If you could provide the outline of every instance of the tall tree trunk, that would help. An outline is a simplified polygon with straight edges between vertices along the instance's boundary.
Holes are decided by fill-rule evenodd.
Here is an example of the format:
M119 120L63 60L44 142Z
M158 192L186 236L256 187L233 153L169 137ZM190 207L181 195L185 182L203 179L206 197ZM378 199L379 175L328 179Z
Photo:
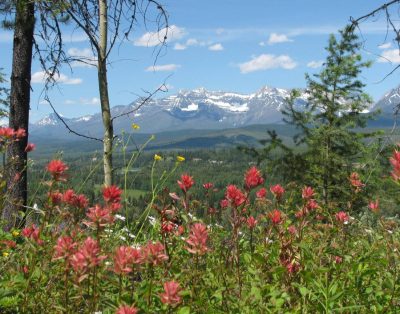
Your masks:
M18 221L18 213L21 211L25 212L27 201L27 154L25 151L28 139L29 114L30 102L30 91L31 71L33 40L33 36L35 20L34 15L34 1L26 0L20 0L16 2L16 9L13 44L13 54L10 99L9 126L14 129L22 128L26 130L27 136L12 144L7 151L8 159L7 183L8 191L8 196L2 212L2 217L7 223L5 228L10 230Z
M108 91L107 70L107 40L108 24L107 17L107 0L99 0L99 37L98 60L98 77L100 98L104 130L103 147L104 171L104 184L108 186L112 185L113 178L112 171L112 165L113 133L113 127L111 117Z

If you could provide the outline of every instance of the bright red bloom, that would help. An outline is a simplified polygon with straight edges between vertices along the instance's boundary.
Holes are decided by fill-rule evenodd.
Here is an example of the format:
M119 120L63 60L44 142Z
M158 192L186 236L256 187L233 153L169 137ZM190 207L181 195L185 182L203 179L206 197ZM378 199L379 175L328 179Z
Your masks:
M113 185L112 186L104 187L102 193L103 191L103 197L105 202L110 203L117 203L121 201L121 197L122 191L117 186Z
M392 164L393 168L391 174L394 180L398 181L400 178L400 152L396 150L393 153L392 157L390 159L390 163Z
M365 186L366 185L362 183L359 177L358 173L354 172L350 175L349 181L350 180L351 185L355 188L356 192L360 191L363 186Z
M270 190L277 200L281 200L282 197L285 191L285 189L279 184L273 186L272 187L271 185Z
M246 173L245 176L245 185L248 190L263 184L264 182L264 180L259 170L255 167L251 167Z
M81 273L85 273L89 269L94 267L100 264L102 260L106 259L106 256L100 256L101 250L98 242L90 237L88 237L84 242L77 252L71 256L70 261L71 265L76 272Z
M187 192L193 185L195 183L192 176L190 176L187 174L182 174L181 176L181 180L178 180L177 182L182 191Z
M343 211L339 211L335 216L335 217L337 221L345 224L349 221L349 217L347 213Z
M254 229L256 226L258 222L253 216L251 216L247 218L246 223L247 221L247 227L248 225L249 229Z
M168 256L165 254L165 250L164 245L159 242L153 243L149 241L143 248L142 251L144 262L151 265L156 266L167 260L168 260Z
M55 191L51 193L50 192L49 197L51 201L51 204L54 206L61 204L61 203L63 199L63 194L57 191Z
M68 168L61 160L54 160L50 161L46 168L51 174L52 175L54 180L57 181L65 180L64 179L64 172L69 169Z
M132 270L132 266L135 264L141 264L143 260L141 252L141 250L127 246L122 246L118 248L117 248L115 252L115 254L113 258L114 262L114 272L118 274L126 274L131 272Z
M80 208L82 209L87 207L89 203L89 202L85 195L82 194L78 195L71 189L68 190L63 193L63 201L68 204L75 207Z
M374 201L376 202L372 201L369 204L369 208L370 208L372 212L377 213L378 213L380 209L379 206L379 200Z
M70 236L63 236L57 239L57 243L54 247L55 252L53 258L53 260L63 259L68 258L73 254L77 245Z
M307 186L303 188L302 193L302 198L305 199L311 199L314 195L314 190L310 187Z
M174 230L175 226L171 221L166 221L162 223L161 228L162 232L165 233L170 233Z
M307 201L306 205L305 205L307 210L313 210L319 207L318 203L313 199L311 199Z
M137 308L133 306L123 305L124 306L120 306L115 313L116 314L137 314L139 310Z
M31 225L31 226L24 228L21 233L22 235L23 236L32 240L38 244L41 245L43 244L43 240L40 239L40 228L36 227L35 225Z
M226 193L225 195L226 199L230 201L233 206L237 207L244 203L246 200L246 198L242 191L234 185L228 185L226 189Z
M175 305L179 304L181 302L181 298L179 294L181 290L179 283L178 283L174 281L168 281L170 282L165 282L163 286L164 288L164 293L160 293L161 301L162 303L174 306Z
M21 138L26 137L26 130L22 128L18 128L15 132L15 136L18 138Z
M6 139L10 139L15 136L15 132L12 128L6 127L0 127L0 135L1 137L5 137Z
M90 220L90 222L85 223L90 226L96 226L103 227L114 222L115 218L114 217L111 209L107 207L103 208L99 205L95 205L94 207L89 208L89 209L86 215Z
M25 153L26 151L27 153L32 151L35 150L36 146L36 145L32 143L28 143L25 149Z
M203 186L204 189L208 190L213 188L214 186L214 184L210 182L206 183L204 183Z
M207 226L201 223L196 223L191 227L189 237L185 242L191 246L186 248L190 253L195 254L203 255L204 254L208 251L207 245L208 235Z
M220 202L221 209L222 208L227 208L229 205L229 201L226 199L222 199Z
M256 197L261 199L266 197L267 191L267 189L263 187L264 188L262 188L256 192Z
M272 223L276 225L281 223L282 221L282 212L277 209L274 209L273 211L268 214L268 216L270 219Z

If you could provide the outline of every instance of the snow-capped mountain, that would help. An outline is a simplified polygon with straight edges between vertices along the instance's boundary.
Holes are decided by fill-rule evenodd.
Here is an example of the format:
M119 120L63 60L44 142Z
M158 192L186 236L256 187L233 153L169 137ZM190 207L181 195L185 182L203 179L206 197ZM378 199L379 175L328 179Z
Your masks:
M400 85L398 86L387 93L374 105L372 109L381 109L382 112L388 114L392 114L400 105Z
M112 108L112 117L122 116L114 120L114 129L117 134L124 130L130 132L132 123L136 123L140 125L142 131L151 133L176 130L193 129L220 129L244 126L254 124L281 123L282 119L281 111L285 104L287 98L290 94L290 90L269 87L265 86L254 93L247 94L219 91L209 91L203 88L191 90L183 90L174 95L158 99L154 99L141 106L140 98L127 106L117 106ZM69 125L73 129L90 136L102 136L102 123L100 113L76 118L63 118ZM66 133L65 127L54 113L31 125L31 134L38 135L43 132L47 133L51 129L51 134ZM305 105L307 97L304 93L296 101L296 105L300 107Z

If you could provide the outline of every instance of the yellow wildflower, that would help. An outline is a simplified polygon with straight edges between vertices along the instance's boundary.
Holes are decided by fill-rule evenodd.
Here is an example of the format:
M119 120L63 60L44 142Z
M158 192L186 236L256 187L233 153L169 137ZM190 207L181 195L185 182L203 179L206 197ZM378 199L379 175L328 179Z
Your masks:
M8 257L9 255L9 253L8 252L4 252L1 254L5 257Z
M157 161L159 161L163 159L160 155L156 154L154 156L154 160Z
M140 129L140 126L138 124L134 123L133 122L132 127L135 131L136 130Z
M12 236L15 237L19 236L20 232L19 234L19 231L15 230L13 231L12 232Z
M182 162L186 160L185 159L183 156L177 156L177 160L178 162Z

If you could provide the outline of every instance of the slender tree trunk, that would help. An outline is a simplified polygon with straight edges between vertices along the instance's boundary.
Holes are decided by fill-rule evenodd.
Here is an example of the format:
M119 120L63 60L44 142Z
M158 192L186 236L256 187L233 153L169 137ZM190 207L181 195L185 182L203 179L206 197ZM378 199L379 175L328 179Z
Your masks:
M107 0L99 0L99 33L98 70L98 77L100 98L104 130L103 147L104 171L104 184L108 186L112 185L113 178L112 173L112 164L113 132L113 127L111 118L109 98L108 91L106 54L107 52L107 33L108 29L107 22Z
M9 148L7 153L8 157L7 185L8 191L7 199L3 208L2 217L7 223L5 228L10 230L18 221L18 213L21 211L25 212L27 201L27 154L25 151L28 139L28 135L30 95L31 67L32 58L33 36L35 20L34 15L34 1L26 0L20 0L16 2L16 9L14 34L10 100L9 126L14 129L22 128L26 130L27 136L12 144Z

